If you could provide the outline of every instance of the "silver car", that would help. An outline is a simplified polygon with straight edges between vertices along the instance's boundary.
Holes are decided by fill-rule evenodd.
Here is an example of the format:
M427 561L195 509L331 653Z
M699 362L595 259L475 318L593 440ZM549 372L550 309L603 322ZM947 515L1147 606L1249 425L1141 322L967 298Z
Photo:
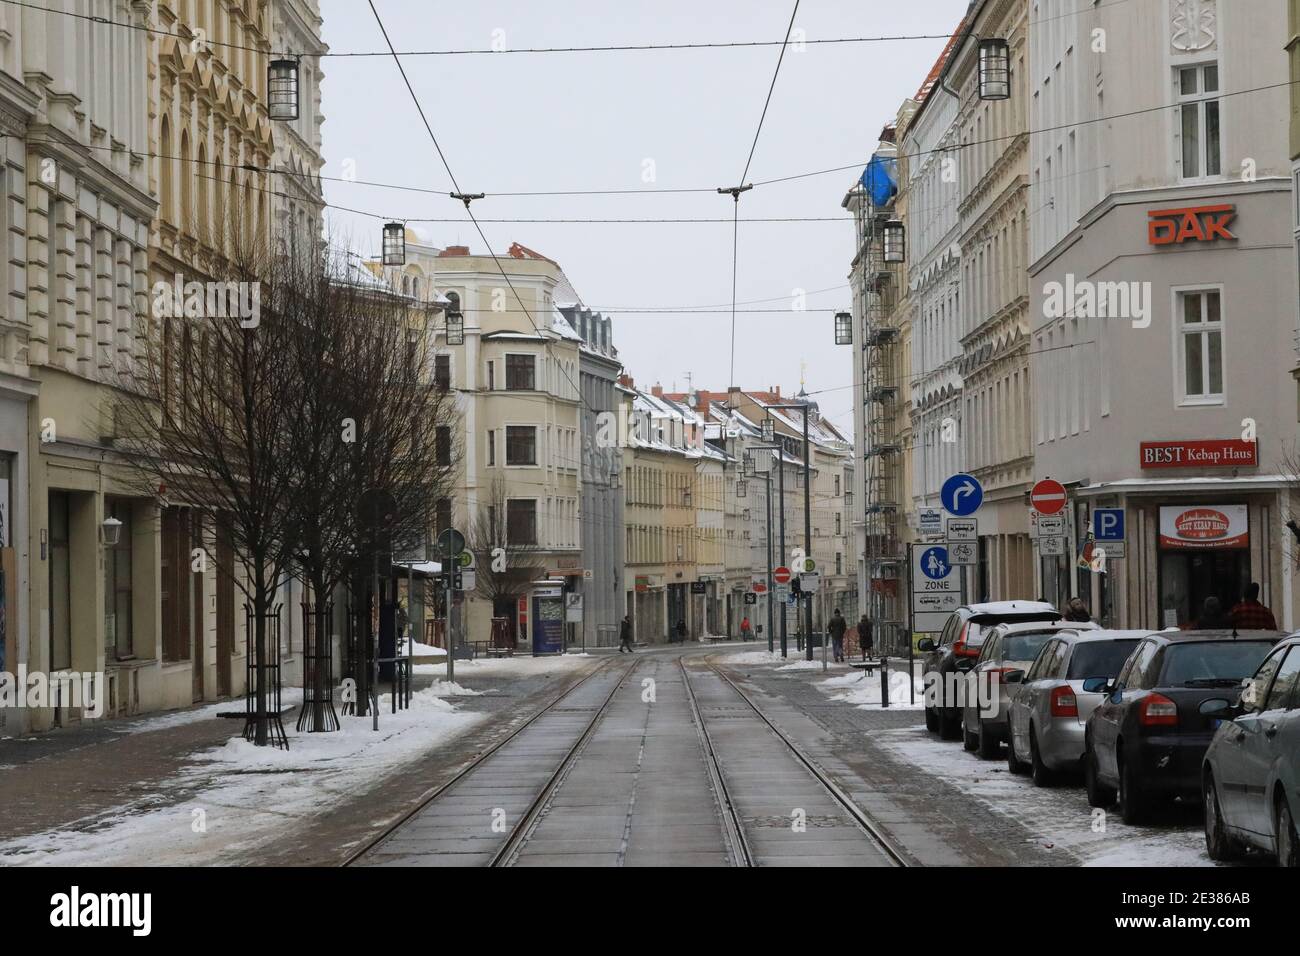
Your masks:
M1148 630L1107 630L1095 629L1069 629L1058 632L1046 643L1024 677L1020 689L1011 704L1008 767L1014 775L1030 769L1036 786L1049 786L1061 772L1077 772L1085 752L1085 728L1088 718L1104 698L1104 693L1084 691L1084 683L1091 678L1114 678Z
M974 667L967 673L962 705L963 744L967 750L977 751L981 758L992 759L997 756L1000 745L1007 737L1009 703L1019 692L1019 681L1029 669L1044 644L1062 629L1080 630L1097 627L1093 624L1058 620L1049 622L1007 622L996 625L985 639Z

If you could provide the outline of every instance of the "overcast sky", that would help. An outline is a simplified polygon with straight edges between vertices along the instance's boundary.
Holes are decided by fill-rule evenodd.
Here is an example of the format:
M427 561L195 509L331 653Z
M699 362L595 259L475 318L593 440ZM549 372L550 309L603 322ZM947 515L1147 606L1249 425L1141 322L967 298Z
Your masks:
M490 194L473 206L480 218L728 218L733 200L713 193L492 198L494 192L579 189L706 188L735 185L742 175L780 47L736 49L405 57L403 63L462 190ZM731 373L732 225L728 222L697 224L488 223L483 226L493 251L501 255L515 240L559 262L587 304L614 316L615 345L638 385L727 387ZM797 391L803 368L824 413L846 428L852 423L851 349L834 345L830 312L790 312L793 290L806 290L808 309L847 308L853 227L840 205L856 174L840 172L755 188L741 197L740 218L831 216L844 221L740 224L737 292L742 308L783 311L737 314L735 385ZM664 0L634 2L485 0L463 5L417 0L375 0L398 50L509 48L778 40L785 34L793 0ZM787 52L747 180L754 182L866 161L904 98L914 95L944 44L940 39L807 46ZM391 57L327 57L323 90L325 174L341 176L349 160L358 179L448 190L448 180ZM795 24L809 38L951 33L968 0L803 0ZM399 219L464 218L461 205L447 198L330 181L324 185L328 202ZM365 0L323 0L324 37L333 52L384 50L384 41ZM377 252L380 222L332 209L330 229L363 255ZM451 223L417 226L436 245L464 244L485 253L471 224ZM716 315L634 315L631 308L715 306Z

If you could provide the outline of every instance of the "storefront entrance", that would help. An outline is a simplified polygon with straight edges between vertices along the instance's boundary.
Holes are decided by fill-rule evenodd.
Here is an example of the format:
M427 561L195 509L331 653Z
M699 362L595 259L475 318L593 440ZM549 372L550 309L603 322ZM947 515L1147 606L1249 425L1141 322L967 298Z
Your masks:
M1160 627L1183 626L1199 619L1205 599L1211 596L1217 597L1225 614L1240 600L1246 584L1251 580L1249 550L1243 549L1196 552L1162 551L1160 558Z

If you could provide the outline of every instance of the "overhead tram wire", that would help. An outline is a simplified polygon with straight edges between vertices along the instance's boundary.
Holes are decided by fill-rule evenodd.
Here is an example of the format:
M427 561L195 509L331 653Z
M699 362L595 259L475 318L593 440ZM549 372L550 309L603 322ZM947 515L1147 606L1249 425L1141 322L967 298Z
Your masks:
M485 247L530 324L540 337L545 338L492 247L471 208L471 201L476 198L481 198L482 194L470 194L462 191L422 106L373 0L367 0L369 6L422 121L448 176L456 190L455 195L462 199L467 213ZM598 412L587 401L579 385L573 381L563 363L557 363L557 367L581 402L594 414ZM553 343L547 338L543 347L549 351Z

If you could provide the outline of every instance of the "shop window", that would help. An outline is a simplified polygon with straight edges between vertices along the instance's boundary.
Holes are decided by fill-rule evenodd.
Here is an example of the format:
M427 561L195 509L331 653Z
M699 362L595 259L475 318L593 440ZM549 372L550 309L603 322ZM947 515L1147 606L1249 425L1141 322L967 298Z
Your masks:
M1222 403L1224 395L1223 336L1224 326L1220 291L1216 290L1181 291L1177 295L1179 346L1183 400L1190 403Z
M189 661L191 656L190 545L192 538L190 510L178 508L168 508L163 511L161 535L161 616L163 661L168 662Z
M1205 64L1177 69L1176 81L1180 120L1182 178L1189 179L1221 175L1220 112L1219 89L1218 64Z

